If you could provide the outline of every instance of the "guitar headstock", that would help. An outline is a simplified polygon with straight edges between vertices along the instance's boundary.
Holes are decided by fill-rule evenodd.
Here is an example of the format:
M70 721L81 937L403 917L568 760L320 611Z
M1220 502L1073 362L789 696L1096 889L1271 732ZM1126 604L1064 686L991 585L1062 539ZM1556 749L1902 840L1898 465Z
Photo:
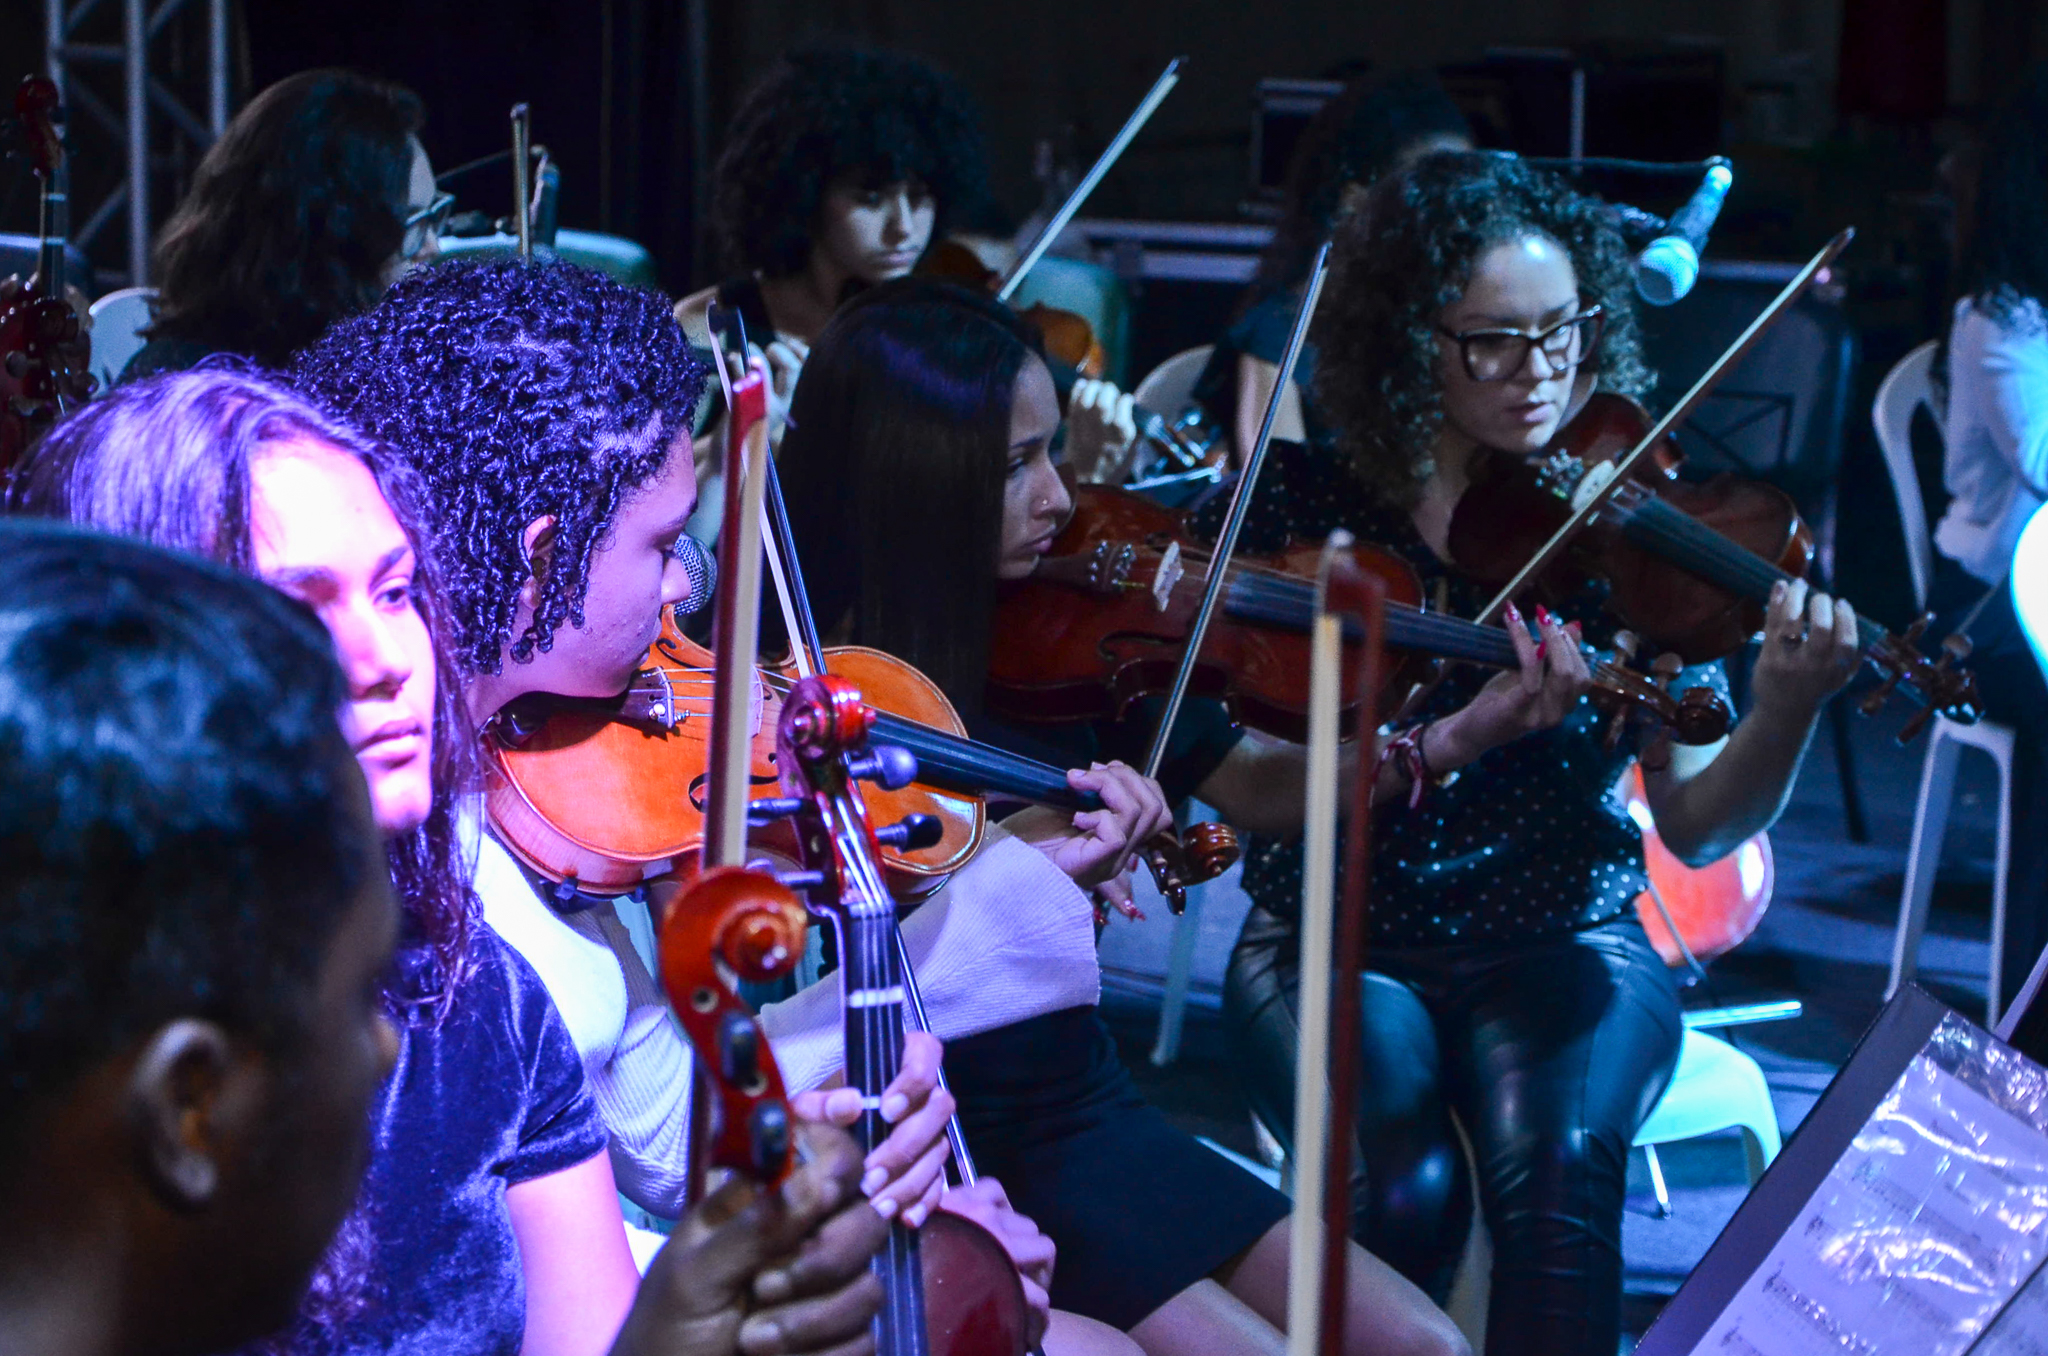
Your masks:
M24 77L15 95L15 111L28 142L36 173L46 179L56 174L63 165L65 154L61 135L62 105L56 85L46 77L30 75Z

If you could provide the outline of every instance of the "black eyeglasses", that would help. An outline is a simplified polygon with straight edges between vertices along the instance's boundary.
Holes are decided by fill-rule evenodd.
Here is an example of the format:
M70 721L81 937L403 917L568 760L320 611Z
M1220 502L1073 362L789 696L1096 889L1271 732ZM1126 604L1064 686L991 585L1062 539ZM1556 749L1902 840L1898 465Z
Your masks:
M439 192L429 204L410 213L401 223L404 231L400 249L400 258L411 260L424 251L429 235L438 236L445 227L456 200L453 194Z
M1532 348L1539 349L1554 371L1570 370L1591 358L1598 348L1604 328L1604 310L1597 305L1540 332L1505 329L1488 329L1454 332L1440 327L1441 335L1458 343L1467 376L1478 383L1511 379L1526 366Z

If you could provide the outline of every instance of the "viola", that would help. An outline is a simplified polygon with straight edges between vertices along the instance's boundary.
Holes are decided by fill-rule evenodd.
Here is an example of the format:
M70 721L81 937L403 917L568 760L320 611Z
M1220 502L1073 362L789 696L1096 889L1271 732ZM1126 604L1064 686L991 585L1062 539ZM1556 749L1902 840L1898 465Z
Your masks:
M1209 551L1187 532L1183 516L1140 496L1108 487L1076 486L1074 514L1030 578L1005 587L996 612L987 700L991 712L1023 721L1119 718L1134 700L1164 690L1185 650ZM1277 554L1231 564L1218 615L1209 628L1192 682L1193 692L1224 700L1244 724L1293 742L1306 741L1309 634L1318 547L1294 545ZM1386 645L1407 657L1385 670L1385 691L1374 696L1389 710L1434 659L1449 658L1505 669L1519 664L1507 631L1424 610L1420 580L1404 560L1382 549L1355 547L1360 566L1379 577L1387 588ZM1675 695L1667 689L1679 666L1664 661L1647 676L1612 662L1595 666L1593 695L1623 721L1641 716L1665 726L1684 744L1709 744L1726 734L1731 715L1717 696L1702 686ZM1362 694L1347 685L1344 701L1348 733Z
M596 896L630 892L651 876L688 868L704 842L708 741L713 706L710 654L681 633L670 616L629 691L608 702L536 697L516 703L491 724L484 744L488 807L494 826L512 852L544 875ZM984 834L990 796L1079 811L1101 808L1099 797L1071 789L1062 770L966 738L958 714L932 681L905 662L871 648L847 646L824 651L830 671L855 682L877 699L874 723L882 739L915 755L915 780L868 788L877 810L893 821L935 826L883 842L884 863L893 889L911 897L931 891L973 856ZM793 665L757 670L749 713L749 797L762 801L779 795L774 729L796 673ZM1213 878L1235 860L1234 847L1193 832L1162 846L1177 854L1170 866L1182 886Z
M61 107L56 85L45 77L27 76L14 99L17 117L28 134L34 168L41 187L38 267L35 276L0 311L0 469L13 465L43 428L90 396L94 380L86 367L79 320L65 296L65 252L68 235L68 166L58 127Z
M1538 597L1557 598L1595 577L1608 581L1607 610L1646 639L1694 664L1722 658L1760 632L1772 587L1807 573L1814 555L1813 539L1788 497L1768 484L1724 473L1698 485L1677 477L1682 455L1668 438L1639 458L1585 526L1530 583ZM1449 548L1460 569L1487 584L1506 584L1572 514L1577 501L1606 486L1614 463L1653 430L1650 418L1635 401L1608 393L1595 393L1542 455L1531 459L1493 450L1480 457L1449 525ZM1968 641L1952 636L1934 661L1918 651L1926 617L1898 636L1859 614L1858 631L1865 659L1886 678L1863 706L1873 714L1894 690L1906 693L1926 707L1905 728L1900 739L1911 740L1933 711L1967 722L1979 714L1974 679L1954 664L1968 655Z
M781 796L775 807L795 830L809 907L838 931L847 1085L863 1093L866 1108L854 1131L864 1153L872 1152L890 1133L879 1112L880 1097L902 1063L905 1026L905 977L895 942L895 903L878 861L878 834L859 783L876 775L868 747L875 720L859 689L838 674L800 679L785 696L775 730ZM872 1265L886 1295L874 1329L875 1351L883 1356L1021 1356L1027 1348L1028 1313L1018 1272L1001 1245L979 1224L941 1210L916 1231L892 1220L889 1240Z

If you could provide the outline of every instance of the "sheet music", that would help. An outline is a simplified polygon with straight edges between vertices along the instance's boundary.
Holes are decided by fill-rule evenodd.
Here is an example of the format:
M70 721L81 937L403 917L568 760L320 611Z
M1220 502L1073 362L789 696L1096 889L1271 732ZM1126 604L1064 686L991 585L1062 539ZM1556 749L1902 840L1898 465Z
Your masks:
M2048 1356L2048 1292L2039 1276L2048 1248L2048 1134L2003 1109L1923 1053L1914 1058L1789 1229L1724 1310L1694 1352L1729 1356ZM1988 1330L2025 1286L2024 1306L2043 1321L2020 1318Z
M2048 1264L2040 1268L1995 1321L1983 1340L1971 1349L1971 1356L2048 1356Z

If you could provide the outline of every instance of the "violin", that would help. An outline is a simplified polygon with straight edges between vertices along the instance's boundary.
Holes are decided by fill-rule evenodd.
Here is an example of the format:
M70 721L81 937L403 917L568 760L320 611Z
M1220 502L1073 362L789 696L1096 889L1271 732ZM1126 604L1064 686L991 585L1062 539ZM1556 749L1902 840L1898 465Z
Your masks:
M1017 316L1039 333L1049 359L1084 378L1100 378L1106 369L1106 354L1089 321L1079 314L1038 303L1016 309ZM931 244L915 270L920 275L957 283L994 297L1005 282L1003 275L985 265L968 246L949 238Z
M56 85L43 76L25 76L14 98L17 117L28 134L34 168L40 183L39 255L36 274L0 311L0 470L15 464L34 437L67 410L85 402L94 384L85 362L79 320L65 296L65 252L68 241L68 167L59 129L61 106Z
M1767 832L1757 833L1731 853L1703 867L1689 867L1661 842L1648 806L1641 767L1633 764L1625 780L1625 808L1641 829L1649 887L1635 900L1635 909L1651 943L1668 966L1698 969L1702 963L1734 949L1754 931L1771 901L1774 885L1774 861Z
M862 1093L866 1107L854 1131L864 1154L873 1151L890 1132L879 1111L880 1096L902 1063L906 1016L906 979L895 941L895 904L878 862L878 835L858 782L878 776L870 745L874 715L853 683L836 674L802 678L786 694L776 726L776 757L782 794L772 809L794 829L809 907L838 931L847 1085ZM889 1240L872 1265L886 1296L874 1326L875 1350L883 1356L1022 1356L1027 1349L1028 1313L1017 1269L996 1239L972 1221L941 1210L917 1230L892 1220Z
M484 744L488 813L506 846L536 871L588 895L615 895L637 889L650 876L688 868L703 845L709 732L712 714L711 655L681 632L671 614L628 692L608 702L535 696L514 704L493 721ZM847 645L824 650L826 667L878 698L873 724L887 744L915 755L914 772L894 762L867 794L880 813L911 828L883 834L882 855L891 887L905 897L927 894L968 861L982 842L990 796L1078 812L1102 808L1098 796L1073 790L1060 769L967 738L956 711L935 684L915 668L879 650ZM753 800L773 799L779 782L773 731L797 672L792 664L757 670L749 700L748 791ZM1235 860L1235 846L1192 831L1184 840L1162 833L1171 875L1161 889L1212 880Z
M1529 583L1538 597L1557 598L1595 577L1608 582L1607 610L1642 637L1693 664L1724 657L1758 635L1773 585L1806 575L1814 557L1813 538L1788 497L1771 485L1725 473L1699 484L1678 479L1682 455L1668 436L1655 441L1611 487L1617 457L1640 445L1653 427L1647 412L1627 397L1595 392L1543 454L1532 459L1492 450L1479 457L1450 522L1449 549L1460 569L1487 584L1506 584L1595 490L1608 493L1582 529ZM1952 636L1932 662L1917 647L1930 619L1922 617L1900 637L1861 614L1856 621L1865 660L1886 676L1862 707L1873 714L1893 691L1902 691L1924 706L1899 736L1909 742L1933 711L1969 723L1980 709L1972 676L1954 665L1968 654L1968 640Z
M1210 552L1187 532L1183 516L1135 494L1105 486L1076 486L1074 514L1030 578L1004 587L995 617L987 703L993 713L1022 721L1119 718L1134 700L1161 691L1184 652ZM1309 628L1319 547L1296 545L1274 555L1231 563L1219 609L1198 659L1190 690L1226 701L1237 720L1282 739L1303 743L1307 736ZM1447 658L1510 669L1519 663L1507 631L1423 610L1421 581L1404 559L1382 549L1354 547L1360 566L1382 579L1387 592L1385 645L1407 657L1385 669L1386 691L1373 695L1384 705L1419 679L1425 661ZM1643 716L1670 730L1681 744L1709 744L1725 736L1732 716L1724 703L1707 687L1668 691L1680 664L1662 657L1648 676L1611 661L1595 666L1593 696L1617 717L1609 735L1618 738L1625 720ZM1346 686L1345 729L1351 735L1361 693Z

